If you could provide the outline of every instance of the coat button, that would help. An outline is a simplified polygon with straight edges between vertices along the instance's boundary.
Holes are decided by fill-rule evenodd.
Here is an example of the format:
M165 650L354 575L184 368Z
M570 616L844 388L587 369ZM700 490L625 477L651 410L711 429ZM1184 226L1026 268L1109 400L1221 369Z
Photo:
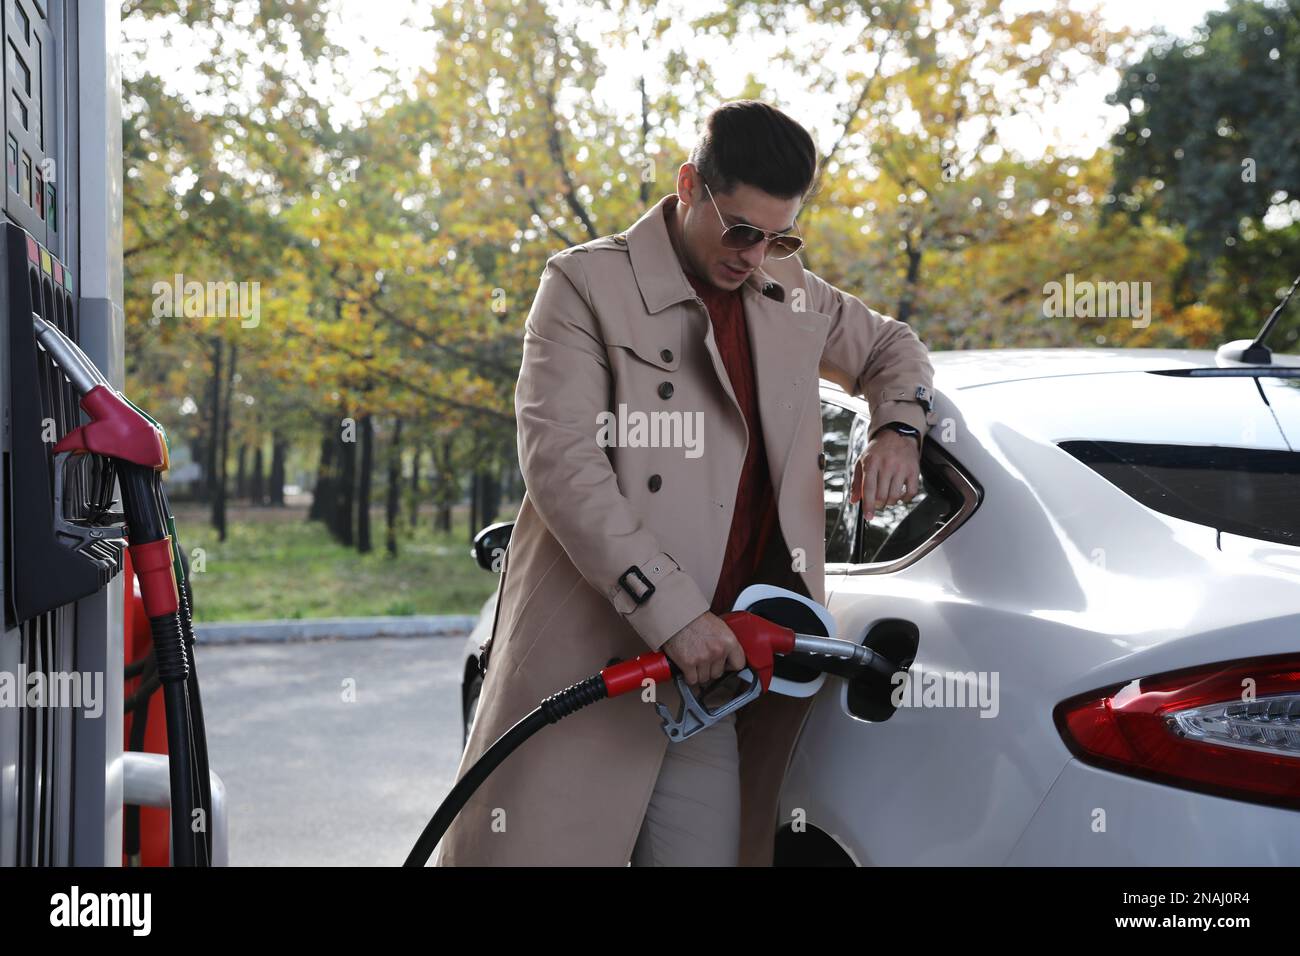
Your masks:
M670 349L665 349L660 352L661 358L664 362L672 362L674 357L673 353Z
M662 478L658 473L650 476L648 483L649 490L653 493L658 492L662 486Z
M819 470L824 471L826 466L826 456L824 452L819 453L817 460Z
M668 381L665 381L660 384L658 388L659 397L666 400L671 398L674 392L674 387L672 383Z

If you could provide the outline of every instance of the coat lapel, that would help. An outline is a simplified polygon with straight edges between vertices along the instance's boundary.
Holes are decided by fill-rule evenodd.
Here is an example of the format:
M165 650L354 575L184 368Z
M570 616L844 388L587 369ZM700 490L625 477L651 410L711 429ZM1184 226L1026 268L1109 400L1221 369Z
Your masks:
M795 437L803 412L810 405L809 392L815 398L818 392L818 369L830 323L830 316L810 311L796 312L791 307L785 287L765 272L746 281L743 294L763 432L772 483L778 502ZM766 283L769 292L761 291Z
M822 313L792 309L792 291L800 285L802 266L797 256L784 260L770 260L742 285L742 298L749 336L770 475L778 501L790 453L803 410L807 407L809 390L815 397L818 387L818 368L831 318ZM696 297L672 248L664 215L664 206L677 203L676 194L668 194L625 232L632 268L648 314L658 314L673 304ZM739 422L744 422L710 324L706 323L705 344L719 383L731 401Z

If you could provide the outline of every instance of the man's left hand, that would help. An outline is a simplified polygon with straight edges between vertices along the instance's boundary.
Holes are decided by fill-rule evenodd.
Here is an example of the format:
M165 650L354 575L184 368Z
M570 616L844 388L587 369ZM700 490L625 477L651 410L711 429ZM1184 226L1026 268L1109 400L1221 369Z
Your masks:
M911 501L919 489L919 447L916 439L883 427L869 441L863 454L855 464L850 503L864 502L867 509L864 519L870 520L878 509L897 502Z

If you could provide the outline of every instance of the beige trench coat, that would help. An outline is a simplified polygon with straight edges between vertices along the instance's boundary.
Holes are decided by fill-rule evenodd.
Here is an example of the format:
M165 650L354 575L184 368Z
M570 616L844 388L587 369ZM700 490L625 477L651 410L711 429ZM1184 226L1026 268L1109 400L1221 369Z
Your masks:
M663 214L669 194L626 231L567 249L549 258L525 326L523 357L516 393L519 459L527 490L506 556L489 661L474 727L457 774L458 779L497 738L549 695L608 665L653 650L708 608L720 571L748 436L705 311L675 258ZM790 259L768 259L743 290L764 438L780 521L762 578L824 601L824 518L819 373L869 401L873 423L903 421L925 432L935 416L926 410L933 378L927 350L907 325L880 315ZM650 701L632 694L596 703L531 738L493 773L460 814L439 845L438 865L623 865L629 860L668 742ZM767 694L737 713L741 760L743 865L771 865L779 788L811 700ZM675 714L680 697L670 683L655 690ZM634 568L655 588L643 602L645 587Z

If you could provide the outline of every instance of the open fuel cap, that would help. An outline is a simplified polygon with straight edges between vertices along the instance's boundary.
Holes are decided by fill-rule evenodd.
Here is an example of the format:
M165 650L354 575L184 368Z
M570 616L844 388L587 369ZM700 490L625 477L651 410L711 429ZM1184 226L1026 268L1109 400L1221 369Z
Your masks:
M835 638L836 634L834 619L823 605L791 590L773 585L756 584L748 587L737 598L733 610L749 612L799 633ZM825 682L825 673L795 662L777 657L768 691L794 697L809 697L817 693Z

